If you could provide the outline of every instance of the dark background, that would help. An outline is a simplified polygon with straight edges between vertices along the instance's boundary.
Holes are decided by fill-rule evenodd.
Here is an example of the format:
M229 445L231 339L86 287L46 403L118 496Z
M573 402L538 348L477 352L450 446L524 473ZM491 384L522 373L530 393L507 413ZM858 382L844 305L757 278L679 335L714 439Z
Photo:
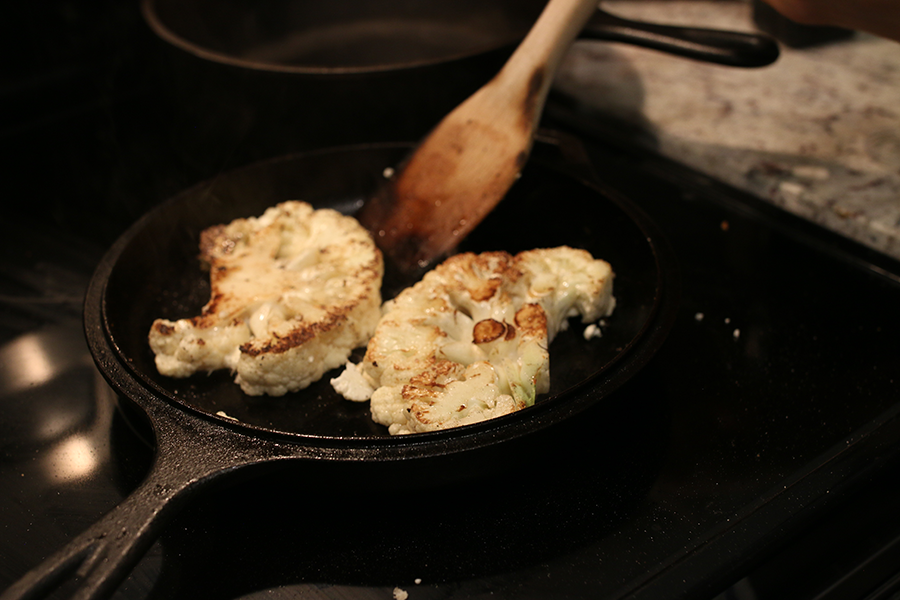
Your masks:
M124 598L222 597L389 598L394 585L406 589L412 598L673 598L890 597L896 567L898 410L900 270L895 262L602 133L607 130L555 99L545 124L582 136L601 182L634 199L664 231L679 258L681 309L666 345L640 375L595 410L559 433L567 444L504 475L423 491L400 480L386 490L318 488L318 468L266 476L203 497L186 509L145 557L118 595ZM213 137L215 117L202 122L179 111L158 75L157 50L133 2L51 2L6 6L0 19L5 60L0 87L0 135L4 150L0 301L0 588L9 584L117 503L140 479L152 459L146 431L124 419L115 398L92 366L80 329L81 297L96 261L122 230L159 201L218 172L276 153L279 144ZM95 468L78 477L58 469L72 439L88 444Z

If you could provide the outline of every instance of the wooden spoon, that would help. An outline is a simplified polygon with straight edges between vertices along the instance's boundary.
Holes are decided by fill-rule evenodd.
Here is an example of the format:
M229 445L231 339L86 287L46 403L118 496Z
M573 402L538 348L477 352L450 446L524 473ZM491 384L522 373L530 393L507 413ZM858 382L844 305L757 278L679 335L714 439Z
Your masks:
M536 128L557 67L568 48L597 7L599 0L551 0L528 34L497 75L444 118L397 170L382 189L365 204L357 216L373 235L380 248L402 271L413 272L429 266L433 260L452 250L500 201L518 177L530 153Z

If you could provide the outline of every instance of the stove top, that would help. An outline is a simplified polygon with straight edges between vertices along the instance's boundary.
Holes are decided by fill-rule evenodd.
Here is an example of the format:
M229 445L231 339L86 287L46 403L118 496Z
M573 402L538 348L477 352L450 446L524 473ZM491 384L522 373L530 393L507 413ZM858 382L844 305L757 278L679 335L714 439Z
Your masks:
M566 446L508 473L429 489L426 494L403 483L355 494L315 486L317 468L301 466L211 490L182 511L117 592L115 598L389 598L403 590L411 600L454 598L741 598L810 597L889 597L900 524L897 516L900 385L900 264L656 155L630 147L562 105L548 111L547 124L581 136L600 184L634 199L661 228L677 253L682 290L679 314L665 346L642 372L576 423L565 424ZM141 72L144 38L124 35L139 22L134 6L112 3L92 15L59 1L44 24L60 54L41 55L2 92L11 107L0 132L11 153L3 181L2 260L0 272L0 590L6 587L121 501L140 481L153 460L152 436L98 375L81 331L81 301L94 266L120 232L149 208L181 188L254 158L252 149L212 147L207 154L187 152L170 130L173 118Z

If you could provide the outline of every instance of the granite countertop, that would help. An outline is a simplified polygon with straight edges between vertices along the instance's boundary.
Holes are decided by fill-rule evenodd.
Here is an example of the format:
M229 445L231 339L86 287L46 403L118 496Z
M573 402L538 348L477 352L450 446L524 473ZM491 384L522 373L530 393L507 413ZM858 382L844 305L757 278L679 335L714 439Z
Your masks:
M780 58L770 66L750 70L703 63L623 44L580 41L570 50L555 81L555 89L573 98L593 112L625 122L644 131L660 153L900 260L900 43L858 33L848 40L806 49L783 48ZM622 17L655 22L755 32L750 3L737 0L616 0L603 3L603 8Z

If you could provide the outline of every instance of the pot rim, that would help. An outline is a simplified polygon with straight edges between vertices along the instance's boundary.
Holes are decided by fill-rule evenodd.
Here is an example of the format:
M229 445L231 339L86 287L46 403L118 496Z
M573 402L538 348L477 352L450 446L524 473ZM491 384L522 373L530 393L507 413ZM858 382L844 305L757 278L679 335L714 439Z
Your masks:
M143 19L155 35L173 47L203 60L222 65L251 71L299 75L337 76L342 75L362 75L406 71L430 67L468 59L503 50L512 50L524 36L525 32L520 36L511 35L506 39L499 39L496 43L464 51L448 54L439 58L425 59L374 65L336 67L324 67L281 64L240 58L226 53L213 50L190 40L172 30L160 17L156 9L157 0L141 0L140 8Z

